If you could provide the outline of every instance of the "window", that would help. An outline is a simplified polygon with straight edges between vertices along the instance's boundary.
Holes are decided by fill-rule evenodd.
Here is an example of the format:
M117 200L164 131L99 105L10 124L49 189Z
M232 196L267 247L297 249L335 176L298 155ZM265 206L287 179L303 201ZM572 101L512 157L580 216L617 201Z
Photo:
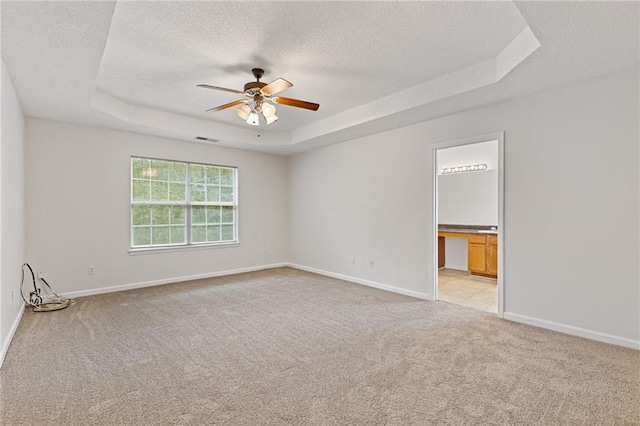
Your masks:
M131 157L131 248L167 246L179 246L228 243L237 241L236 199L237 201L236 168L143 158Z

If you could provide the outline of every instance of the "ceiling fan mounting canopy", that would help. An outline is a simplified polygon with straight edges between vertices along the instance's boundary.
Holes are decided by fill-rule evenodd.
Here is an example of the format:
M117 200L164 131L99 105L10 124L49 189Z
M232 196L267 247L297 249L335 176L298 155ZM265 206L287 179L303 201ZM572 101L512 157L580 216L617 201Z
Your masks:
M277 79L268 84L260 81L264 74L264 70L260 68L253 68L252 72L257 81L247 82L244 86L242 91L204 84L198 84L197 87L229 92L239 95L245 96L246 99L239 100L215 107L208 110L205 112L216 112L239 105L243 105L237 109L237 114L250 125L259 125L258 115L262 114L267 124L275 122L279 118L275 115L276 107L269 102L316 111L319 107L319 104L290 98L278 97L272 97L276 94L293 86L293 84L282 78Z
M264 74L264 70L260 68L254 68L251 70L254 76L258 81L262 78Z

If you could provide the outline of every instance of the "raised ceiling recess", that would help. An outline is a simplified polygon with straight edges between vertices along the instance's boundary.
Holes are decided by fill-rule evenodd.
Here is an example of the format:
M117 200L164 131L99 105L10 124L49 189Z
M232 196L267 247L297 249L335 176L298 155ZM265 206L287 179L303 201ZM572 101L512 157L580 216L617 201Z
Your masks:
M290 154L423 121L529 93L638 66L638 2L244 2L104 2L1 2L2 57L26 115L194 141L196 136L219 140L219 145L283 154ZM240 101L227 91L198 89L200 83L244 92L252 68L262 68L267 82L282 78L296 84L286 89L286 98L311 100L323 106L316 111L276 103L278 120L267 125L264 116L255 127L239 119L234 110L206 113L213 106Z
M234 138L258 144L292 145L333 133L497 82L540 45L515 6L509 2L482 3L396 2L340 3L340 13L336 13L335 4L324 2L118 2L114 12L109 37L98 75L93 107L133 122L148 124L157 110L156 126L187 132L195 119L203 121L210 137L232 142ZM268 127L265 119L259 123L261 138L255 139L256 129L242 121L234 114L206 114L212 104L224 107L241 106L223 90L204 92L195 86L209 81L214 87L241 88L245 84L247 72L254 67L274 76L283 76L297 84L286 92L293 98L313 99L324 107L315 114L293 108L278 109L279 120ZM124 114L119 110L126 105L135 106ZM180 124L180 115L191 120Z

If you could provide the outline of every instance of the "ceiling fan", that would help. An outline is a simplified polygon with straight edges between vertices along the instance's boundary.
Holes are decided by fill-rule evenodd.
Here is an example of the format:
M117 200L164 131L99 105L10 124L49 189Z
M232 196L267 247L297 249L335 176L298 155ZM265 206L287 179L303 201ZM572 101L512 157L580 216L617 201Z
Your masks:
M242 104L236 111L239 117L246 121L249 125L259 125L259 116L261 113L268 125L278 120L276 114L276 108L273 103L316 111L318 110L320 104L294 99L274 95L294 85L285 79L280 78L268 84L260 81L264 74L264 70L259 68L253 68L252 72L257 81L247 82L244 86L244 90L242 91L204 84L198 84L197 87L223 91L234 93L245 97L246 98L215 107L208 110L205 112L216 112Z

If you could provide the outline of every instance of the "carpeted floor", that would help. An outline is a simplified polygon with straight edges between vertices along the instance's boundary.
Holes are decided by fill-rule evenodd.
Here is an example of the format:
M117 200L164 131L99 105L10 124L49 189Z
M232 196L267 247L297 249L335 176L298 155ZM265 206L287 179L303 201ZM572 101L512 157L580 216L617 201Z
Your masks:
M444 302L423 301L287 268L81 298L67 310L51 313L25 313L0 373L0 420L4 425L159 425L163 424L266 425L521 425L530 424L615 425L640 424L640 352L500 320L492 314Z

